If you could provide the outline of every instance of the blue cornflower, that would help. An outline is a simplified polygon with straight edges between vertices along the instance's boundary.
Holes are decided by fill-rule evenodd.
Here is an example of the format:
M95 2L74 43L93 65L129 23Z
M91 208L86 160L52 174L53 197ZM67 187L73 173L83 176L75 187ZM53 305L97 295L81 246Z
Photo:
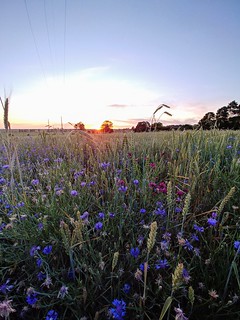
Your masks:
M34 292L32 293L28 295L27 294L26 302L30 305L34 305L37 301L38 300L37 297L37 293Z
M164 240L160 242L161 250L165 251L169 249L169 241Z
M175 213L181 213L182 212L182 208L178 207L175 208Z
M0 224L0 232L5 228L6 224L7 223L4 223Z
M14 286L13 285L9 285L7 284L11 281L10 280L9 278L5 283L0 286L0 293L1 291L4 295L8 294L6 293L13 289Z
M39 246L33 245L35 246L32 246L31 250L30 248L30 256L34 256L37 252L37 251L41 249L41 247Z
M130 292L131 287L127 282L125 285L124 283L123 290L126 295L127 294Z
M39 184L39 180L37 179L33 179L31 182L31 183L33 186L37 186Z
M115 216L115 213L109 213L109 217L112 218L116 217Z
M240 251L240 241L238 240L234 242L234 248L239 251Z
M166 216L166 210L163 208L158 207L154 212L156 215Z
M195 223L193 226L194 230L198 231L199 232L204 232L204 227L196 225Z
M104 219L105 215L105 214L101 212L99 213L98 214L98 215L100 219Z
M146 209L142 208L140 210L141 215L142 214L146 213Z
M3 185L6 183L6 179L2 178L0 178L0 184Z
M42 264L42 259L40 258L38 258L36 262L38 268L40 268Z
M210 224L208 225L212 227L216 226L217 222L218 221L214 218L209 218L207 221L207 223Z
M49 310L45 319L46 320L57 320L58 316L58 313L54 310L50 310L50 312Z
M103 223L101 222L97 222L95 225L95 229L97 230L101 230L103 227Z
M137 247L135 248L131 248L130 253L134 258L137 258L138 257L140 253L140 249Z
M155 267L157 270L160 269L164 269L168 267L169 267L169 263L168 263L167 259L162 259L164 260L159 260L157 264L156 263Z
M64 299L64 298L68 293L68 286L67 288L64 284L60 289L58 293L58 294L57 298Z
M122 300L114 299L114 301L112 303L114 307L109 310L113 318L119 320L123 320L123 318L126 314L126 303Z
M45 248L41 251L46 255L50 254L52 250L52 246L50 245L48 245L45 247L43 247Z
M37 279L40 281L44 280L46 277L46 275L42 272L40 271L37 275Z
M37 229L41 231L42 230L43 230L44 225L42 224L44 223L40 222L37 227L39 228Z
M100 163L100 167L104 170L105 170L110 166L110 162L102 162L104 163Z
M88 221L88 218L89 214L86 210L81 216L80 214L80 218L85 221Z
M123 192L123 193L127 191L128 188L125 186L123 185L119 187L118 190L118 191Z
M194 241L199 241L199 237L195 234L192 234L191 239Z
M188 270L184 268L182 273L183 281L184 279L185 283L188 283L190 281L191 277L189 274Z
M192 251L194 249L190 242L186 239L185 241L184 248L188 250L188 251Z
M75 190L71 190L70 194L72 195L70 196L77 196L78 194L79 193Z
M19 202L17 205L17 207L24 207L25 203L23 202Z
M139 269L143 272L144 272L144 264L146 263L142 263L139 265ZM148 269L151 267L148 265L147 268Z

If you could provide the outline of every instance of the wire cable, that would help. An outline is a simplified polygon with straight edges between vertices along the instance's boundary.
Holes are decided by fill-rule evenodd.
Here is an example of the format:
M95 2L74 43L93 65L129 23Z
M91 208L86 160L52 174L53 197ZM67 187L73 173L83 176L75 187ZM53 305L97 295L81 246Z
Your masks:
M47 32L47 36L49 49L51 62L53 72L54 74L55 67L54 69L53 57L52 48L50 38L49 27L47 13L46 4L46 0L44 0L44 15L46 28Z
M30 16L27 4L27 0L24 0L25 6L26 11L27 15L30 28L34 42L35 47L37 54L41 69L42 72L46 83L47 83L46 77L46 73L45 73L42 61L40 56L39 49L37 44L36 37L35 37L32 25Z

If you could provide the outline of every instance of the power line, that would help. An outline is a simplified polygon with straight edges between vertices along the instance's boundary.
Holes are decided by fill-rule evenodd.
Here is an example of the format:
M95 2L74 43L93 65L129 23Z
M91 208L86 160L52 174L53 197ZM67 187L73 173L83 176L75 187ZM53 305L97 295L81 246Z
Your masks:
M50 56L52 68L54 70L53 56L52 52L52 48L50 40L49 26L48 21L47 15L46 4L46 0L44 0L44 14L46 27L47 33L48 43L50 54Z
M30 28L34 42L35 47L37 54L38 58L44 78L47 84L46 78L46 75L44 70L43 63L42 63L38 47L35 35L34 34L34 33L31 21L29 12L27 4L27 0L24 0L25 6L26 11L27 15Z

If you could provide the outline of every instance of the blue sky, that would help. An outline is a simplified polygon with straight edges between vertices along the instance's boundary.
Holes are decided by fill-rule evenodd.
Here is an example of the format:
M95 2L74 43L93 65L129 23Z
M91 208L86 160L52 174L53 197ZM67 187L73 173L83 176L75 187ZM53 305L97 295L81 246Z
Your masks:
M240 56L240 0L81 0L1 0L0 37L1 41L0 78L0 97L11 94L9 118L13 128L26 127L44 127L48 122L58 128L62 116L65 128L68 122L76 123L81 120L88 127L99 127L105 119L113 121L115 127L128 127L135 126L139 120L150 120L155 109L162 103L169 105L172 117L159 113L160 120L165 124L174 123L197 123L207 111L215 111L235 99L240 104Z

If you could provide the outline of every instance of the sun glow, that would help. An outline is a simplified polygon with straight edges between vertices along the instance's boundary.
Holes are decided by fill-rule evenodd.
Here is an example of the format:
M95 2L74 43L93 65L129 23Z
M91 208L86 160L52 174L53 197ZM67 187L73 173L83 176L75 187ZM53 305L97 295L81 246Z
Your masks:
M145 87L141 84L123 79L119 79L113 76L106 75L107 68L93 68L74 73L66 77L65 81L60 77L50 77L45 79L45 81L36 82L24 92L12 96L11 119L11 123L26 123L46 125L47 122L59 124L61 116L65 125L69 122L74 123L81 121L85 124L86 128L99 128L104 120L111 120L116 127L118 121L126 121L129 119L146 117L146 109L158 99L159 95Z

